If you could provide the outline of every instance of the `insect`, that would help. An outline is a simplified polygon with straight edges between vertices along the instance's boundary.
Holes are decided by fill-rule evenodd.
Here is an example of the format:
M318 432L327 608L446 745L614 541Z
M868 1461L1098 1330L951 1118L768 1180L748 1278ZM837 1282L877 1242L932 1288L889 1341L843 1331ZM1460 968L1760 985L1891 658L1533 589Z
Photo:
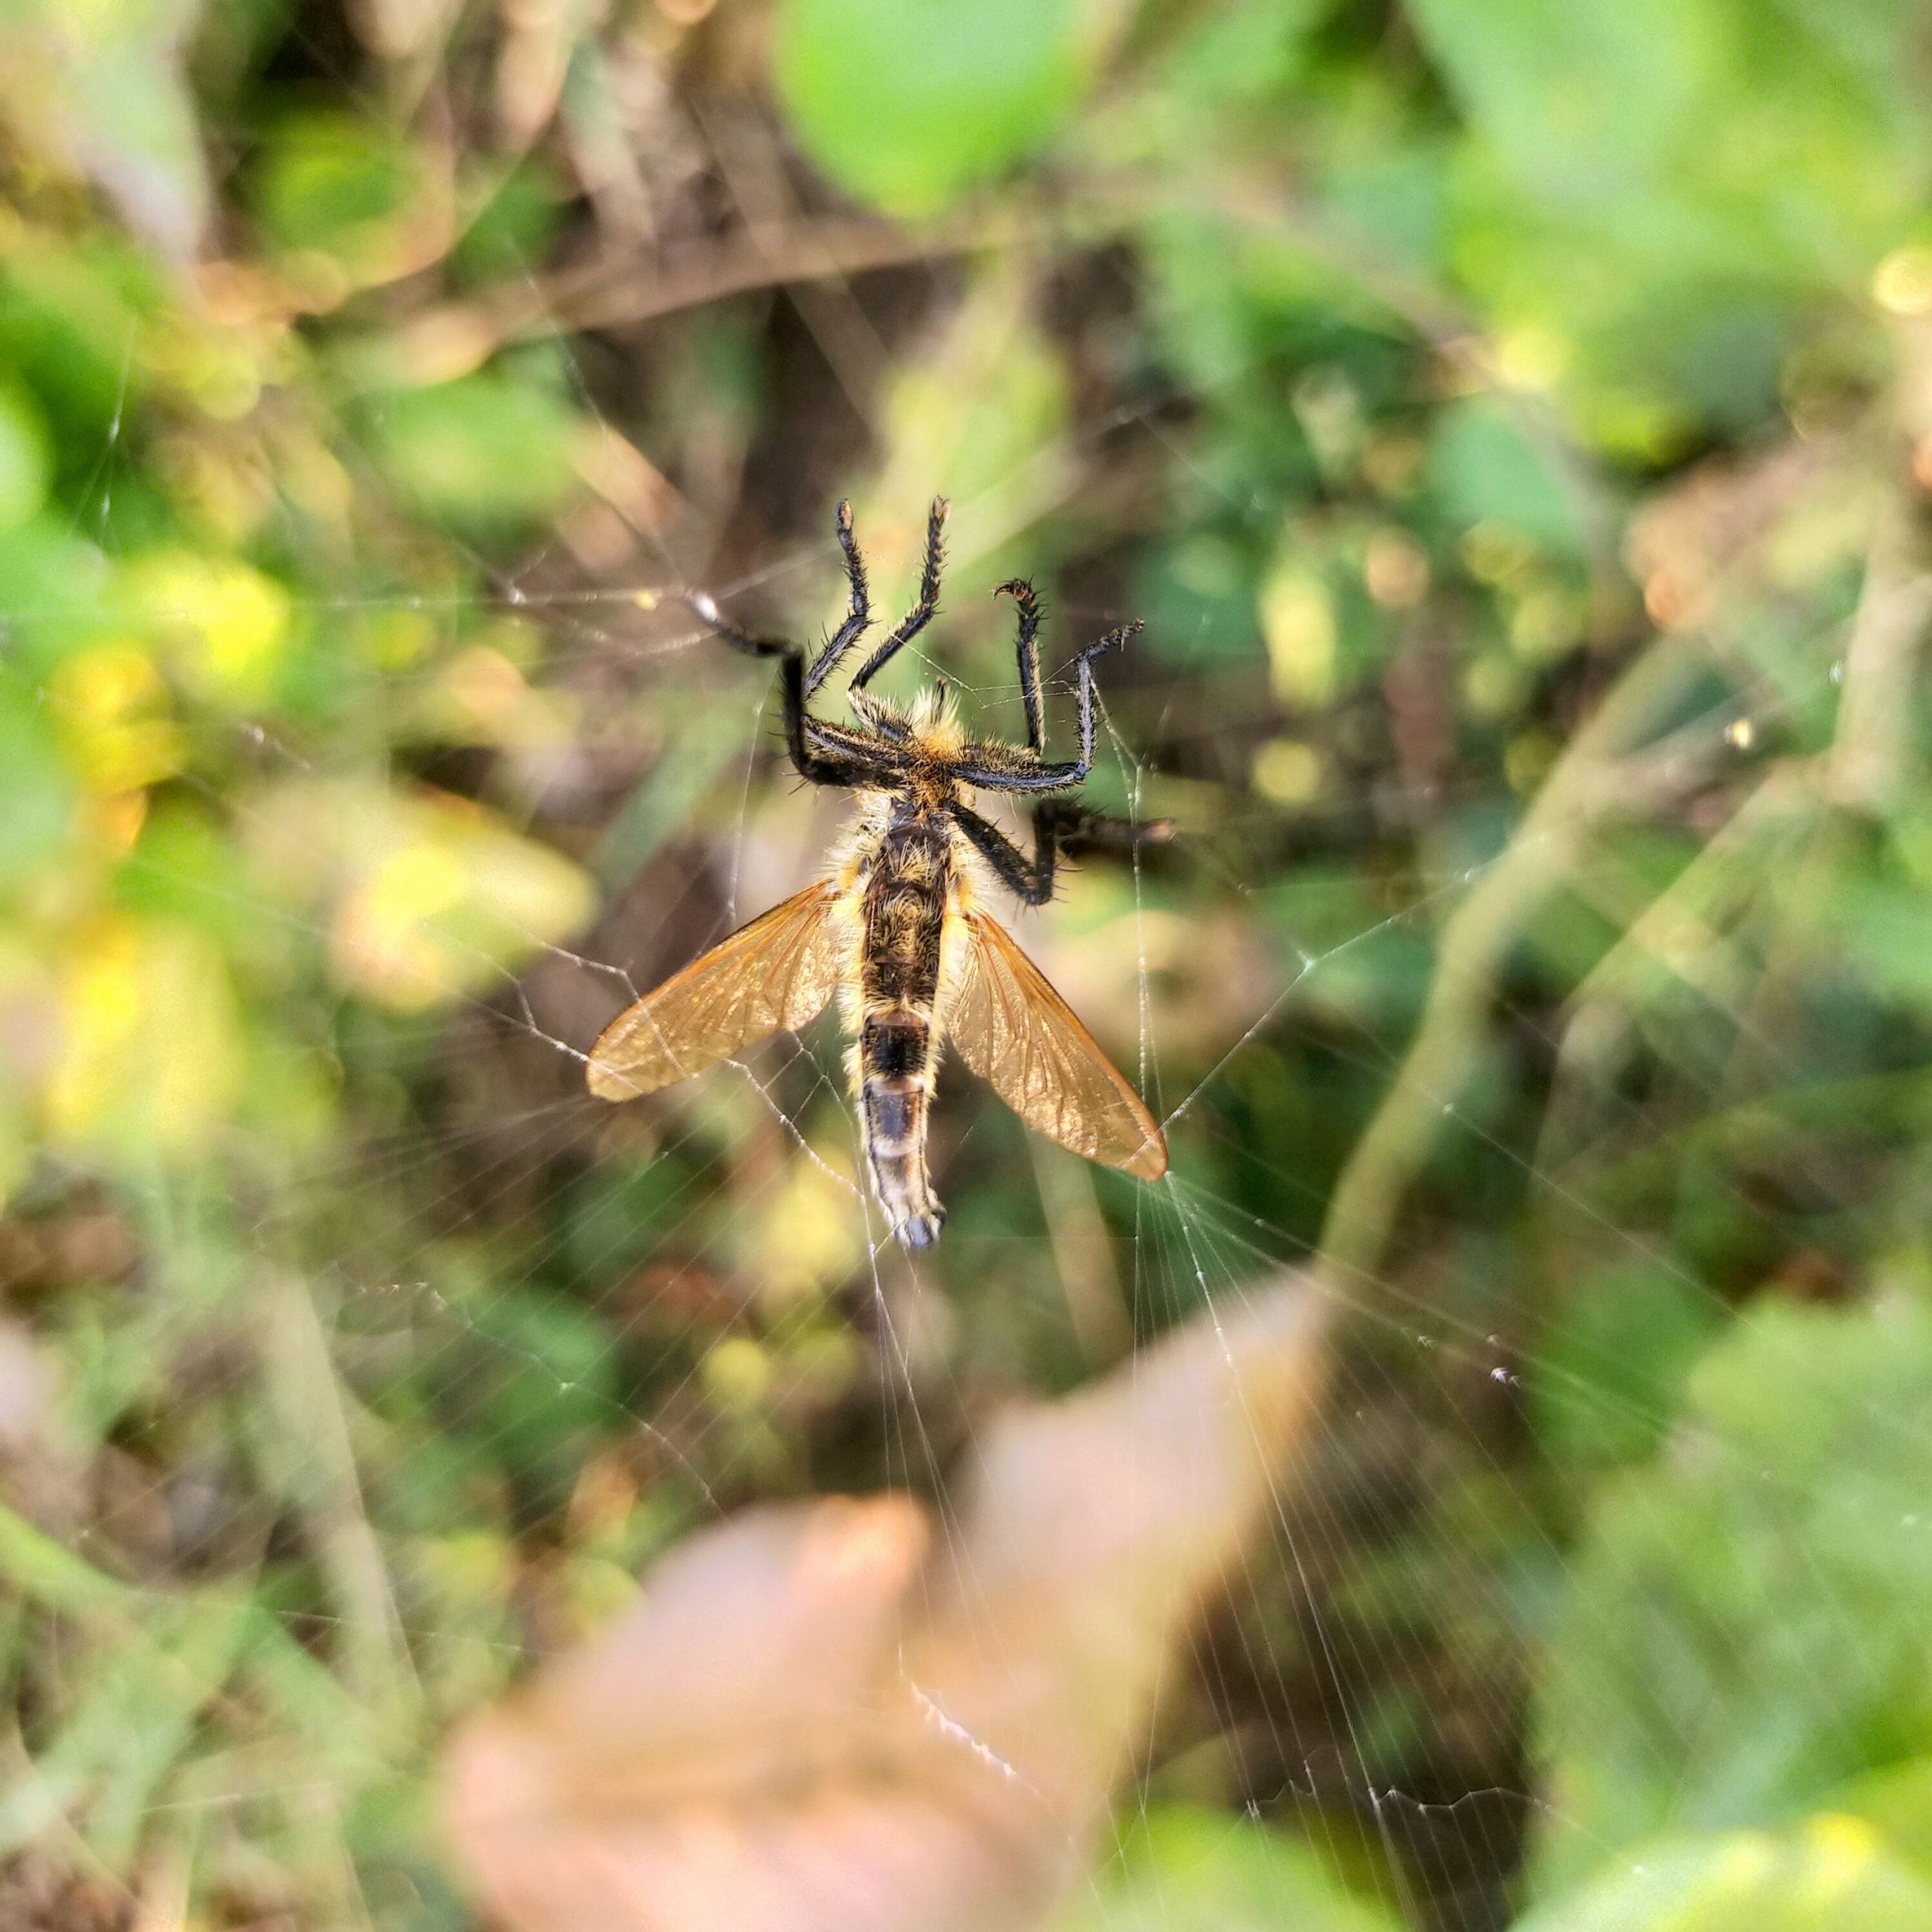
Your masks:
M1077 656L1079 756L1057 761L1046 758L1036 640L1041 611L1030 583L1018 580L998 586L1017 608L1018 671L1027 730L1024 746L966 736L941 681L906 709L871 694L870 681L929 623L937 607L947 503L937 498L928 516L918 600L851 675L846 693L857 728L814 716L808 705L872 623L866 576L847 503L838 506L837 532L851 596L846 617L810 663L798 644L740 632L702 594L681 601L738 650L780 661L784 729L791 763L804 780L857 793L857 816L820 880L741 928L629 1008L605 1029L588 1057L587 1083L593 1095L620 1102L696 1075L771 1032L802 1028L839 992L870 1182L899 1242L913 1250L931 1246L946 1218L926 1171L927 1113L945 1038L1030 1127L1082 1155L1151 1181L1165 1173L1168 1154L1159 1125L1079 1020L980 902L987 872L1030 906L1049 900L1062 848L1076 844L1131 844L1170 833L1169 821L1135 826L1091 811L1062 795L1085 779L1092 763L1095 727L1093 661L1142 629L1137 622L1109 632ZM968 802L975 789L1033 796L1034 850L1029 857Z

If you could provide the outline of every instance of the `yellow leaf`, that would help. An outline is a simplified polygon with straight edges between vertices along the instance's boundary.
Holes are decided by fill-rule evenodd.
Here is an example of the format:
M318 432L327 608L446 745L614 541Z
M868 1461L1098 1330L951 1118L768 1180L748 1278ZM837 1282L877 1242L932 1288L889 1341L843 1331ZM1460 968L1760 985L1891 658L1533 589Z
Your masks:
M131 642L115 641L78 651L57 666L50 680L50 691L57 707L72 716L98 723L116 720L137 706L165 696L159 673L151 657Z
M764 1218L755 1256L760 1302L770 1312L815 1295L848 1276L863 1260L863 1219L854 1212L854 1184L812 1158L792 1162L782 1194L771 1214Z
M140 608L154 626L162 648L185 682L208 699L238 704L256 703L267 695L288 641L292 611L288 593L279 583L236 559L205 558L186 552L154 552L129 565L127 576Z
M1260 596L1260 620L1269 658L1272 685L1278 698L1290 708L1318 709L1332 698L1336 687L1337 625L1328 589L1318 574L1297 564L1278 565L1264 583Z
M589 920L596 895L587 874L552 849L516 834L481 807L435 792L404 794L358 780L301 781L281 788L251 814L255 842L269 872L312 900L328 919L332 968L343 987L401 1011L416 1011L466 991L486 989L542 946L564 938Z
M116 916L103 919L82 935L72 949L62 989L60 1049L44 1097L49 1131L57 1140L134 1149L192 1152L203 1146L235 1097L239 1082L239 1041L225 964L213 942L193 927Z

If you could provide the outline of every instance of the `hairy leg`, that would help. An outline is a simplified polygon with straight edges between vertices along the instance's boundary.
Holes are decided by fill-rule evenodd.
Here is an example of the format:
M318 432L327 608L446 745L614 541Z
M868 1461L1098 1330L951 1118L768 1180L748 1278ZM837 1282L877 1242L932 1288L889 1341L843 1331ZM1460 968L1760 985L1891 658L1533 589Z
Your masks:
M1037 638L1041 617L1038 601L1031 583L1017 578L998 586L994 594L1013 597L1019 614L1016 648L1019 678L1026 718L1028 746L1036 755L1044 751L1044 723L1040 697Z
M998 746L972 745L954 768L954 774L961 783L981 789L1022 793L1060 790L1083 781L1091 771L1095 735L1095 686L1091 660L1126 641L1144 627L1140 620L1109 632L1081 651L1075 661L1078 675L1080 752L1078 759L1050 763L1014 755L1001 757Z
M808 742L808 729L812 721L807 713L804 650L791 640L757 636L740 629L724 620L714 600L705 593L691 593L681 599L699 618L734 647L750 655L780 661L783 728L792 762L802 779L815 784L848 788L875 781L872 768L857 758L826 755Z
M949 506L944 497L935 497L929 511L919 598L852 678L849 689L860 692L891 658L926 626L937 609L940 576L943 565L943 530Z
M958 827L1004 884L1028 905L1039 906L1051 900L1060 858L1064 851L1093 844L1120 848L1164 840L1172 835L1173 821L1164 820L1136 824L1092 811L1072 801L1046 800L1035 808L1032 815L1035 845L1030 857L989 820L963 805L954 808Z
M848 614L813 662L804 680L804 695L808 700L820 688L856 641L869 626L871 621L867 580L864 565L855 540L850 503L842 500L837 506L835 517L838 538L842 552L849 589Z

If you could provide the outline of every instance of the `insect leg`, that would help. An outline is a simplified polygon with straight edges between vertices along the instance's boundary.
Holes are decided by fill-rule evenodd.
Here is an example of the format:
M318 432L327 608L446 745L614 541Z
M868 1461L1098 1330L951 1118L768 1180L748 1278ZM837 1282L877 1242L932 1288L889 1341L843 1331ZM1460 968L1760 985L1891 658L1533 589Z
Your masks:
M1096 730L1095 685L1091 660L1123 643L1145 627L1140 620L1109 632L1081 651L1075 661L1078 675L1080 755L1078 759L1017 767L992 762L977 763L964 760L953 768L953 775L961 783L982 789L1021 793L1057 791L1079 783L1088 776L1091 767Z
M837 535L843 555L850 595L848 614L811 664L804 681L804 695L809 699L817 690L871 622L867 581L864 565L855 541L850 503L841 500L836 509Z
M712 598L702 592L687 594L681 599L701 620L735 648L751 655L779 660L784 728L790 760L801 777L815 784L848 788L865 782L869 769L858 761L824 755L814 749L808 740L807 728L812 722L806 711L804 654L801 646L789 640L759 637L737 629L724 619Z
M1059 828L1057 817L1048 816L1044 805L1035 816L1035 851L1030 859L998 828L968 808L955 804L952 813L958 827L1006 886L1026 903L1038 906L1051 898L1057 863Z
M1012 596L1019 614L1016 646L1020 684L1027 728L1027 744L1036 754L1044 750L1043 719L1039 691L1039 671L1036 640L1041 615L1037 597L1029 582L1017 579L998 586L994 594Z
M1054 820L1059 844L1063 851L1077 851L1090 847L1111 851L1128 851L1143 844L1167 842L1174 835L1176 823L1172 818L1130 820L1094 811L1073 800L1048 799L1034 808L1033 818L1036 830L1043 818Z
M940 580L943 563L943 530L949 506L945 497L935 497L929 511L919 598L851 680L850 690L862 691L897 652L924 629L937 609Z
M1171 819L1131 823L1091 811L1075 801L1048 798L1033 810L1034 851L1030 858L997 827L968 808L956 805L952 809L958 826L1008 888L1029 905L1040 906L1051 900L1060 860L1068 850L1090 844L1116 849L1167 840L1174 830Z

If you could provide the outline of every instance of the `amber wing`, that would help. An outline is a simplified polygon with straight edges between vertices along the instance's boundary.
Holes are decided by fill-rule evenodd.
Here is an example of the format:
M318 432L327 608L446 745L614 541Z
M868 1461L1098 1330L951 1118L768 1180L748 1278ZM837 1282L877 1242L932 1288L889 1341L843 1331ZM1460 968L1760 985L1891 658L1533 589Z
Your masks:
M1152 1181L1167 1171L1168 1153L1160 1128L1134 1091L1063 1001L997 921L980 912L962 914L970 937L959 991L948 1023L948 1032L968 1063L1029 1127L1084 1156Z
M592 1094L621 1102L700 1073L771 1032L803 1027L826 1005L837 977L838 948L831 916L837 895L832 884L821 881L746 924L621 1013L599 1036L588 1058L586 1080Z

